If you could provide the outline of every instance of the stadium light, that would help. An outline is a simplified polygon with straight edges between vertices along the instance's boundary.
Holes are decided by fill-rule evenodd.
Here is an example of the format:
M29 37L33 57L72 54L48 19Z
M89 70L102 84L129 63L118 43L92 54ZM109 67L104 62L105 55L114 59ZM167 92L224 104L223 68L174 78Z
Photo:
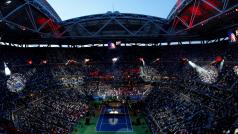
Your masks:
M31 65L33 64L33 62L30 58L30 60L28 60L28 64Z
M153 63L161 61L160 60L160 58L158 58L154 60Z
M220 64L219 69L219 71L223 71L222 70L224 66L225 60L223 59Z
M210 64L217 64L221 63L224 59L220 56L215 57L217 58Z
M6 0L5 3L5 5L8 5L12 3L12 1L10 0Z
M119 114L119 112L115 110L116 111L111 111L108 113L113 114Z
M117 57L113 58L112 57L112 62L115 63L117 62L119 58Z
M71 59L69 60L64 64L66 65L70 65L77 64L77 61Z
M5 75L8 76L12 75L11 74L11 72L6 63L4 62L5 71Z
M84 61L84 63L88 63L90 60L91 59L85 58Z
M234 134L238 134L238 128L236 128L234 132Z
M43 59L42 64L47 64L48 62L48 60L44 60Z
M143 57L140 57L139 59L143 64L143 66L145 66L145 62Z

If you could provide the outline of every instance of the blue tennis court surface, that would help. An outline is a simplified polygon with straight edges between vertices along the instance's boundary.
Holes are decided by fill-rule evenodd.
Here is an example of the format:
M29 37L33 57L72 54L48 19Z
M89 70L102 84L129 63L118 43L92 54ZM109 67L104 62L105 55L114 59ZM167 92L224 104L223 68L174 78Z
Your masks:
M100 116L96 127L96 131L99 132L133 132L132 126L128 110L128 108L124 106L122 106L113 110L109 107L104 107L102 108ZM115 111L119 113L112 113L112 111Z

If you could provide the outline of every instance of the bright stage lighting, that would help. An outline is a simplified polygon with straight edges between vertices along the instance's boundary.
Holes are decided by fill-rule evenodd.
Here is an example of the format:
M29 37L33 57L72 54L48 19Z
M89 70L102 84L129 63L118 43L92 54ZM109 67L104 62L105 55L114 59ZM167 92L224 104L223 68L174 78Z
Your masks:
M234 132L234 134L238 134L238 128L236 128Z
M194 68L198 67L197 66L196 64L191 61L188 61L189 65Z
M28 64L31 65L33 64L33 62L30 58L30 60L28 60Z
M87 63L91 60L87 58L85 60L84 58L84 63Z
M220 64L219 69L220 73L221 72L224 66L224 64L225 60L223 59Z
M219 64L223 62L224 62L224 60L221 56L217 56L216 59L210 64Z
M224 59L220 56L216 57L216 58L215 62L218 63L222 62L223 60Z
M48 62L48 60L42 60L41 64L42 63L43 64L47 64Z
M153 63L161 61L160 60L160 58L157 58L157 59L153 61Z
M115 110L116 111L111 111L108 113L113 114L119 114L119 112Z
M117 57L116 57L112 59L112 62L115 63L120 59Z
M143 63L143 66L145 66L145 64L144 57L143 59L142 57L138 59Z
M5 74L6 76L10 76L11 74L11 72L6 63L4 61Z
M10 0L6 0L5 3L6 6L12 3L12 1Z

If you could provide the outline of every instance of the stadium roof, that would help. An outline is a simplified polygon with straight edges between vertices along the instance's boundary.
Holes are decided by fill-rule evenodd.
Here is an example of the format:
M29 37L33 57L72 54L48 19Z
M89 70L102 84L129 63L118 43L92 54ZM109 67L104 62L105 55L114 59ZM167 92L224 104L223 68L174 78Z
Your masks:
M167 19L145 15L133 14L129 14L117 12L108 12L104 14L91 15L72 19L64 21L62 21L58 15L50 5L44 0L1 0L0 5L0 31L1 40L5 42L24 44L32 44L36 43L49 44L76 44L99 43L104 43L113 40L120 40L126 43L131 43L136 42L145 43L171 42L175 41L207 39L216 39L222 37L226 37L228 29L236 27L238 23L238 8L238 0L179 0L180 2L175 5Z
M163 35L167 35L168 33L167 32L168 22L166 19L150 16L134 14L128 14L117 12L108 12L105 14L100 14L81 17L68 20L62 22L62 26L66 29L65 30L60 36L62 38L69 38L74 39L81 38L91 38L91 39L95 38L96 40L104 38L107 40L122 40L131 38L138 38L133 42L137 42L139 37L144 38L142 37L151 38L158 38Z

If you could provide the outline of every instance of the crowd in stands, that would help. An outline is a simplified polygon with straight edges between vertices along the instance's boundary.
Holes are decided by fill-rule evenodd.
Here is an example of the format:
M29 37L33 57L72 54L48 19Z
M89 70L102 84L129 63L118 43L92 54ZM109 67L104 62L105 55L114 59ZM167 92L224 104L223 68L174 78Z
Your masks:
M87 98L83 95L82 96L81 92L76 89L62 89L58 90L56 89L46 94L46 96L36 102L32 103L29 104L26 109L21 109L15 112L14 113L14 121L17 126L25 131L33 133L59 133L66 134L71 133L73 129L75 124L82 118L85 116L88 111L88 102Z
M226 61L222 69L219 73L219 77L217 78L216 82L211 84L205 83L199 78L197 71L188 64L184 63L180 69L175 73L177 77L173 83L171 80L162 79L154 88L145 100L146 110L149 114L149 118L152 130L155 133L174 133L180 130L185 130L191 133L222 133L233 132L237 127L237 114L238 110L237 95L237 87L238 77L234 72L233 68L236 63L237 56L235 52L230 51L229 56L226 56ZM190 56L189 60L195 61L202 66L203 65L209 65L217 67L216 65L211 65L212 59L208 59L213 56L204 57L205 53L201 52L202 54L196 57ZM161 67L155 67L160 72L164 72L160 69L167 70L171 66L167 64L160 63ZM224 51L224 53L218 53L224 55L228 51ZM179 68L179 64L176 65L176 67ZM167 71L167 73L171 71Z

